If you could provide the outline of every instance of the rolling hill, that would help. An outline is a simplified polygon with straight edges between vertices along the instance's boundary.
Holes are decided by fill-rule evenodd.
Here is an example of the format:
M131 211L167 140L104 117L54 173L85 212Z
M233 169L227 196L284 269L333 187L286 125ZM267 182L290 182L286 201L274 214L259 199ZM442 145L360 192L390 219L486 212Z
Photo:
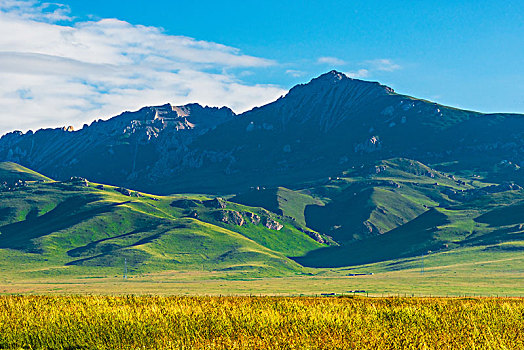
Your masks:
M121 272L125 263L133 273L194 270L230 272L232 276L275 276L309 273L311 268L330 268L415 259L424 254L453 252L459 261L462 250L470 256L471 247L501 256L524 249L524 190L514 183L494 184L460 177L438 171L419 162L402 158L394 158L366 167L344 171L340 176L314 183L301 189L257 189L226 198L209 195L182 194L167 196L151 195L123 188L93 183L83 178L55 181L12 163L0 163L2 182L11 181L12 185L3 185L0 192L0 271L16 270L27 276L84 273L90 271Z
M326 245L313 240L306 232L311 231L291 220L263 209L244 206L219 198L197 195L153 196L121 188L91 183L80 177L61 182L54 181L11 163L0 163L0 181L13 181L13 186L4 186L0 191L0 260L3 269L13 269L13 265L24 273L62 273L68 269L73 273L80 268L121 270L125 260L132 271L145 272L164 270L184 270L201 269L248 272L255 275L302 273L303 268L288 258L299 256Z

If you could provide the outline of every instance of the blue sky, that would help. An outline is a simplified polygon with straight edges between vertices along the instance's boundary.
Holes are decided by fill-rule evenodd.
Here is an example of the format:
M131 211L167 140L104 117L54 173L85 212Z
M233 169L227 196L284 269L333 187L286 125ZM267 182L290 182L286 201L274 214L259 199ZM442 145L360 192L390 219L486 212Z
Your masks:
M199 102L212 105L227 104L239 112L270 101L298 83L305 82L326 71L336 69L358 78L379 81L394 88L398 92L458 107L487 112L524 112L524 1L518 1L335 1L162 1L158 0L138 1L63 0L53 5L37 1L0 0L0 36L14 35L11 41L0 39L0 64L7 62L0 70L0 78L12 83L16 90L4 88L3 93L12 97L2 99L0 90L0 104L13 104L12 111L22 103L28 118L7 121L4 127L24 129L65 124L77 125L97 117L107 117L125 109L134 109L144 104ZM70 102L50 115L41 116L42 105L52 111L61 100ZM33 28L37 22L45 34L37 35L24 27ZM29 76L15 62L24 62L24 67L35 67ZM18 37L28 45L13 44ZM50 85L57 86L54 92L43 88ZM50 73L58 68L60 77ZM59 96L64 89L68 94Z

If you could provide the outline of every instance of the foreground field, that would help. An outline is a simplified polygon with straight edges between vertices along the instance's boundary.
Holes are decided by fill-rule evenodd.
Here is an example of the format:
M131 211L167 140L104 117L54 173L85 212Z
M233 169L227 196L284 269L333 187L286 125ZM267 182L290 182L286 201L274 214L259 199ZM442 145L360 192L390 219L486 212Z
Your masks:
M430 349L524 349L524 303L523 299L339 298L218 297L126 297L78 296L72 297L30 296L0 297L0 348L65 349L245 349L395 349L407 348Z

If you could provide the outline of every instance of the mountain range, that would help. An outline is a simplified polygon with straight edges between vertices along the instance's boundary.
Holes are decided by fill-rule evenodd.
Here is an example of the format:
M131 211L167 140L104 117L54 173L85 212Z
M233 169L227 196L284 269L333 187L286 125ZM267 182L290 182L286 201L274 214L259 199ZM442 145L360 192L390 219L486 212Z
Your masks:
M31 259L52 267L117 266L124 256L140 269L206 268L266 273L303 272L309 268L350 266L411 258L427 252L470 252L474 250L504 253L524 250L524 189L524 178L520 165L524 160L524 114L486 114L453 108L396 93L391 87L351 78L333 70L293 89L276 101L238 115L228 108L204 107L196 104L147 107L93 123L75 131L72 127L8 133L0 138L0 198L0 252L11 259Z

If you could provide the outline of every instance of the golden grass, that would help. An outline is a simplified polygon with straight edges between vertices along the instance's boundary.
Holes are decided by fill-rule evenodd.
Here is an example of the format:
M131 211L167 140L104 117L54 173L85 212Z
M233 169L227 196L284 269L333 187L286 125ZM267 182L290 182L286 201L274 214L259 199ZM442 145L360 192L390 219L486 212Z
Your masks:
M188 297L128 296L120 297L97 296L0 296L0 348L51 349L524 349L524 299L383 298L294 298L272 297Z

